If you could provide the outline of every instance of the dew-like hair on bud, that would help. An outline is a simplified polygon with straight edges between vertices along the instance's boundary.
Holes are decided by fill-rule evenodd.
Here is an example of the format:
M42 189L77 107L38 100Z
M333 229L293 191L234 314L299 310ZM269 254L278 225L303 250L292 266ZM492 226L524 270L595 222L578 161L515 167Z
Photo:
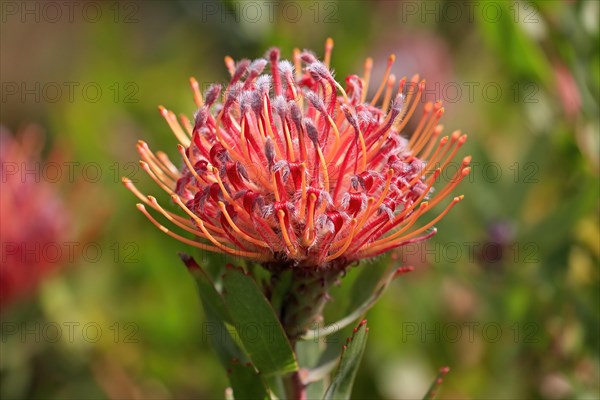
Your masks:
M379 211L382 212L386 213L390 222L393 221L394 217L394 214L391 208L389 207L384 203L379 206Z
M342 196L341 205L344 209L348 209L350 205L350 202L351 196L357 194L355 193L346 193ZM365 193L360 193L361 201L361 203L359 211L362 212L366 209L368 200L367 201L367 197Z
M273 215L274 211L274 207L273 204L267 204L259 207L260 212L260 216L265 219L266 219Z
M302 51L302 53L300 55L301 60L307 64L311 64L318 61L317 57L316 57L312 51L306 49Z
M294 203L290 201L289 201L285 203L289 213L290 213L293 218L297 218L298 216L298 211Z
M293 75L294 69L293 65L290 61L286 60L283 60L279 62L278 67L280 73L284 76L288 76Z
M314 92L310 90L304 90L304 95L309 101L315 109L317 109L320 113L324 114L326 113L325 109L325 105L322 99Z
M418 196L422 196L427 188L427 185L422 182L417 182L412 188L413 193L414 193ZM429 190L428 194L433 192Z
M319 200L319 204L323 204L321 203L324 202L329 206L333 206L333 201L331 196L330 193L324 190L321 190L320 193Z
M316 82L322 79L332 79L332 75L328 68L323 63L319 61L315 61L306 68Z
M271 166L272 166L274 162L275 155L275 151L273 143L271 138L267 136L265 143L265 155L268 161L270 167Z
M415 175L423 173L421 172L426 168L426 163L419 159L418 158L414 158L409 165L409 171L406 172L411 172L415 174Z
M265 58L260 58L255 60L250 64L249 69L249 74L256 75L260 75L264 70L268 62Z
M305 118L304 117L303 122L306 128L307 134L309 138L315 145L319 145L318 136L318 132L316 127L315 126L313 121L309 118Z
M319 233L323 235L327 233L333 233L335 229L333 222L330 219L326 214L321 214L317 219L316 224L317 228L320 232Z
M363 179L356 175L351 177L351 184L354 190L358 190L359 185L361 186L364 191L365 188Z
M273 167L272 169L274 173L280 171L284 182L288 179L290 173L289 162L286 160L281 160L277 162L276 162Z
M194 199L194 202L196 206L197 206L201 213L205 213L204 212L205 205L209 197L210 193L210 186L206 186L202 191L197 193Z
M280 55L280 50L276 47L272 47L268 49L265 54L265 58L267 58L272 61L274 60L278 60Z
M250 106L254 112L258 115L262 111L263 105L263 99L261 95L257 90L252 90L254 91L250 91L248 98Z
M222 88L220 84L212 84L207 90L204 97L205 97L205 103L209 108L217 100L221 92Z
M377 118L369 111L365 109L363 109L357 113L357 118L360 124L364 126L365 126L378 123L377 122Z
M241 162L237 161L236 164L236 169L238 174L248 181L249 179L249 177L246 170L244 166Z
M209 115L205 105L204 106L199 108L196 112L194 116L194 130L198 130L205 126L208 116Z
M248 112L249 112L252 107L253 96L257 93L253 91L246 90L241 92L239 98L240 110L242 115Z
M250 60L246 59L242 59L237 63L235 69L234 73L232 77L232 81L236 81L240 79L246 72L250 64Z
M256 81L256 86L257 90L260 94L264 96L264 95L269 93L272 83L272 77L269 75L263 74L258 77Z
M388 164L390 165L389 166L397 172L403 174L404 174L408 173L410 169L409 164L403 161L403 160L399 158Z
M239 103L239 99L243 91L242 90L243 85L239 82L236 82L235 84L230 87L227 91L227 97L226 102L227 106L230 106L234 101L238 101Z
M291 99L288 103L291 115L291 117L293 121L297 127L300 127L303 118L302 111L296 102L292 100Z
M402 110L405 104L406 98L405 100L405 96L402 92L396 96L396 97L392 103L391 107L391 111L395 113L400 113Z
M342 104L340 108L345 115L346 118L350 124L354 129L356 132L358 135L359 127L357 118L352 111L346 104Z
M282 95L277 95L272 101L272 106L276 113L280 115L284 115L287 114L288 110L288 104L286 100Z

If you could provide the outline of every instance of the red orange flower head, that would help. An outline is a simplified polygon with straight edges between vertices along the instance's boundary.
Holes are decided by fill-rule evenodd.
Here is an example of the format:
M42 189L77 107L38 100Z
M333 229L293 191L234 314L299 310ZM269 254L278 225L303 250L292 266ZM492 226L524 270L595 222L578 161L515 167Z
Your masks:
M334 79L329 63L333 42L328 39L323 63L310 52L294 51L292 62L281 60L279 49L268 50L266 59L233 61L225 58L232 80L224 87L212 85L202 97L196 79L190 80L197 111L192 122L160 106L160 111L180 143L181 168L177 168L163 152L153 153L145 142L138 142L141 166L160 187L171 195L173 201L184 213L180 215L163 208L154 197L142 195L128 178L123 183L143 201L137 207L162 231L183 242L207 251L225 253L266 263L286 260L298 266L344 266L359 259L375 256L408 243L425 239L435 234L434 226L463 196L451 198L445 210L424 224L418 224L434 206L448 197L455 187L469 172L470 157L465 157L453 180L434 194L432 185L454 157L467 138L459 132L441 138L442 126L437 124L444 111L440 102L426 103L416 128L410 135L403 130L419 104L425 84L416 74L410 81L403 77L396 86L396 79L390 72L395 57L390 56L384 78L372 97L367 101L372 64L368 58L363 76L349 75L343 86ZM149 213L147 205L175 226L194 235L194 240L169 230Z

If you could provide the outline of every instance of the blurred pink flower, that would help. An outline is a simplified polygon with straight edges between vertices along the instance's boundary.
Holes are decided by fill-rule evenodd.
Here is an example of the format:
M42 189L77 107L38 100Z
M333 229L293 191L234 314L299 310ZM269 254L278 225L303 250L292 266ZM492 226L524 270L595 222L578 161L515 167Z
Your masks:
M71 219L65 205L54 185L40 180L39 168L41 148L43 144L41 132L33 126L29 126L15 138L4 128L0 126L0 160L2 167L0 199L0 234L2 242L2 264L0 268L0 305L4 306L20 296L32 290L44 276L59 267L61 263L53 255L57 253L62 254L61 247Z

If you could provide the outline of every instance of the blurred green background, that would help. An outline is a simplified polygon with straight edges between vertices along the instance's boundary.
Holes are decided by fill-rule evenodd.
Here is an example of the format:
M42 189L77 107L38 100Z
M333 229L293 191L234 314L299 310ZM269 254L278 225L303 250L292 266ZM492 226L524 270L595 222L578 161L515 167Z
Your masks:
M374 82L381 76L389 53L398 55L393 72L399 77L419 72L429 85L424 100L444 100L446 133L458 128L470 136L461 154L473 154L473 172L459 189L467 198L438 225L438 234L428 243L401 250L396 256L364 262L358 269L389 262L417 267L415 271L396 280L381 301L369 313L370 338L354 391L354 398L412 399L422 396L440 366L451 367L439 398L505 399L510 398L578 399L600 397L599 160L599 1L482 2L310 1L285 2L149 1L55 2L3 1L0 42L2 94L0 122L14 132L32 121L44 127L48 137L47 149L57 146L82 166L75 169L75 181L62 180L60 190L76 190L77 181L90 181L84 166L101 171L101 179L77 198L93 211L78 212L80 203L72 206L77 225L96 227L93 238L75 248L76 260L43 284L36 294L2 311L1 398L208 398L222 398L227 378L210 346L194 285L175 253L192 250L159 232L134 208L137 201L120 183L121 175L137 179L139 187L156 195L161 192L137 166L136 140L142 139L176 159L175 139L157 111L158 104L190 116L195 112L187 78L194 76L204 84L228 79L222 57L256 58L275 45L288 57L294 47L312 49L321 57L326 37L335 39L332 63L339 81L352 72L361 74L365 57L375 59ZM351 270L334 293L327 315L336 316L348 300L357 269ZM206 265L222 265L223 258L194 253ZM100 255L84 252L90 242L100 249Z

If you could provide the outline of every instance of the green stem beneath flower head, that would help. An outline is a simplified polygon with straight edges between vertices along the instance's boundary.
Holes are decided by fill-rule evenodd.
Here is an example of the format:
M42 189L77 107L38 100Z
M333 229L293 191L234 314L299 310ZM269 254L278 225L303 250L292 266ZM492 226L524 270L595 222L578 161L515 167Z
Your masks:
M286 271L291 271L291 279L285 282L286 286L279 311L279 317L283 327L292 345L316 322L322 318L323 309L329 297L328 291L332 284L336 282L344 268L332 268L331 264L326 267L313 267L295 266L284 263L271 263L265 266L272 274L273 291L277 290L276 286L284 281L281 277Z

